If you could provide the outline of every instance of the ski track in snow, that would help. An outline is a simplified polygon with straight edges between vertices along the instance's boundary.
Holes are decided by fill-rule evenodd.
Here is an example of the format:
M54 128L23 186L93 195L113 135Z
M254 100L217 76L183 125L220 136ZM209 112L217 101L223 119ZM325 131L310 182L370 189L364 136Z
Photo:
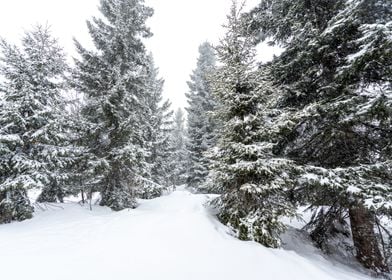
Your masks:
M319 255L304 257L295 252L281 249L269 249L253 242L246 242L238 240L228 234L228 229L216 220L203 205L207 199L207 195L195 195L181 189L169 195L148 201L143 201L137 209L114 212L102 207L94 207L94 212L75 204L62 205L64 209L54 209L42 212L38 211L32 220L0 226L0 279L5 280L104 280L167 280L230 280L234 279L293 280L325 280L329 279L350 280L372 279L341 265L332 264Z

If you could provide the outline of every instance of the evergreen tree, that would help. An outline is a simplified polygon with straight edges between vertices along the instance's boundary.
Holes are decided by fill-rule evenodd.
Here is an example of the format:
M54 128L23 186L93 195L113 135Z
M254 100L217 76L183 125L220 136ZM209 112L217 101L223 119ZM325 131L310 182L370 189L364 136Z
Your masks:
M187 109L187 131L188 137L187 148L189 155L189 162L187 178L187 184L191 187L200 189L202 184L204 183L209 172L209 161L205 155L206 151L215 145L215 122L211 115L215 109L216 105L211 92L210 77L214 73L216 60L214 50L210 44L206 42L199 47L199 57L197 63L197 67L193 72L191 79L188 83L189 91L187 95L189 107Z
M74 183L73 179L74 175L74 170L81 152L74 140L81 136L77 132L80 126L80 118L77 118L70 109L70 101L67 101L65 97L61 97L58 106L58 110L55 121L57 125L52 127L50 132L53 146L52 150L57 152L53 156L52 163L49 169L49 182L44 185L40 194L37 199L37 202L43 203L48 202L59 202L63 203L66 196L77 194L76 190L79 185ZM69 90L65 93L69 96Z
M267 102L272 95L273 91L266 81L260 80L254 64L255 51L249 37L242 36L241 31L243 27L240 18L242 7L238 7L234 0L226 27L226 35L217 48L218 59L222 65L217 69L213 84L213 91L217 98L220 105L216 114L222 123L218 135L217 147L212 150L213 166L209 180L209 184L223 194L214 202L219 211L218 216L222 222L234 229L240 239L247 240L254 240L266 246L277 247L280 243L279 235L286 227L279 221L279 217L285 215L293 215L293 208L286 200L285 190L291 182L285 178L287 174L286 168L291 163L283 159L271 159L272 153L272 141L268 127L272 117L267 114Z
M151 36L150 32L144 23L152 14L152 9L145 6L142 0L101 0L100 10L105 19L93 18L92 22L88 22L89 31L97 51L88 51L77 42L75 43L81 58L76 60L75 81L74 86L76 90L83 93L86 97L86 105L82 110L83 121L86 125L86 134L83 138L87 153L93 157L87 160L87 166L92 167L91 173L97 174L94 184L101 194L101 205L111 207L114 211L135 206L135 190L146 171L146 165L144 139L147 113L146 98L148 60L142 39Z
M31 188L51 189L57 194L61 192L60 187L54 188L62 179L62 175L59 169L65 164L66 156L66 150L58 144L64 140L61 123L63 104L61 94L63 77L66 66L64 53L46 27L38 26L34 30L24 35L21 48L9 44L3 39L0 44L2 53L0 71L4 79L0 89L4 94L4 99L1 105L0 118L0 222L10 222L14 220L23 220L32 216L33 209L27 196L27 190Z
M310 204L316 207L329 205L329 211L321 211L314 216L312 237L319 243L326 243L331 230L340 219L343 212L349 215L352 236L358 259L364 266L379 272L389 271L381 253L374 230L376 216L385 213L390 213L391 199L391 153L392 96L390 87L392 68L392 24L392 5L391 1L371 0L308 1L304 0L293 1L285 0L273 1L262 1L258 7L247 15L257 39L269 39L285 48L285 52L271 64L271 74L275 83L283 89L278 107L285 112L286 122L281 127L281 138L274 152L276 156L284 157L294 160L297 164L298 187L293 190L294 198L302 204Z
M164 80L158 78L158 70L155 66L151 56L150 56L149 79L149 86L147 96L147 103L149 110L148 119L148 126L147 130L146 141L149 145L149 155L147 160L150 165L150 177L152 181L158 184L167 185L169 184L168 179L168 175L171 171L167 163L171 156L170 138L171 132L173 112L170 109L171 104L168 100L164 101L162 96Z
M188 153L186 149L186 132L184 124L184 115L183 111L179 108L174 115L174 119L172 132L171 137L171 146L172 154L170 162L169 160L169 165L172 171L170 174L170 181L172 185L177 186L186 183L186 178L188 159Z
M145 199L149 199L161 196L171 183L170 180L170 175L172 171L169 163L172 155L172 149L170 141L172 125L172 117L173 113L170 109L171 104L168 100L164 101L162 95L164 81L158 77L158 70L155 66L151 54L149 57L149 64L147 70L147 80L146 105L148 110L145 117L146 121L144 141L144 145L146 152L146 158L147 166L143 180L140 181L140 186L137 192L138 197Z

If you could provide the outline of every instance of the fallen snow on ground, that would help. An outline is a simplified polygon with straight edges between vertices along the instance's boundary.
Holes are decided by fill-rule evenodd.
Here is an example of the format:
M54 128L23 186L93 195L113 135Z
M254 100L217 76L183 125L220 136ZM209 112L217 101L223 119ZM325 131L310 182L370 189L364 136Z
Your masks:
M76 204L61 204L64 209L50 206L50 210L37 212L34 218L28 221L0 226L0 249L1 279L8 280L83 280L130 280L209 280L254 279L277 280L283 279L314 280L334 279L345 280L371 279L341 265L331 263L319 255L310 255L282 249L268 249L256 243L240 241L228 234L228 229L220 224L203 205L209 197L205 195L196 195L181 189L169 195L149 201L142 201L138 209L113 212L106 208L95 206L92 212ZM302 247L297 244L293 248Z

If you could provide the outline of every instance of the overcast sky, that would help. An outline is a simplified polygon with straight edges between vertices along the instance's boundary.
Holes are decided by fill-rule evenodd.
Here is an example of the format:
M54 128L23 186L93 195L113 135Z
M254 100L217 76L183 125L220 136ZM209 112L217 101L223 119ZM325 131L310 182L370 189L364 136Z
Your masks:
M186 106L186 99L184 94L187 90L186 82L192 70L195 66L198 53L198 45L207 40L215 44L223 35L222 25L225 21L231 2L230 0L146 0L147 4L155 9L155 15L147 22L155 36L147 41L147 47L152 51L157 65L160 69L160 75L166 80L164 92L165 96L171 100L174 108ZM54 36L58 38L69 55L75 54L72 40L74 36L85 45L90 43L85 22L94 15L98 15L97 7L100 0L0 0L0 35L13 42L17 43L24 31L29 29L33 25L37 23L47 23L51 26ZM262 48L261 56L265 61L271 57L271 50ZM247 0L249 7L255 6L259 0Z

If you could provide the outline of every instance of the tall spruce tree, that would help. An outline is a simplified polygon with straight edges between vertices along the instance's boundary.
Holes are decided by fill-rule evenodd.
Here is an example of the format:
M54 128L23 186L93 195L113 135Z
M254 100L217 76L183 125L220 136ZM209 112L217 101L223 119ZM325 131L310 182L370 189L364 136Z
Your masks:
M76 102L68 100L70 92L67 83L68 75L68 70L66 71L67 76L63 80L61 86L65 91L59 99L57 104L55 119L51 120L56 124L51 127L49 137L51 139L52 151L57 151L51 158L51 165L46 167L48 168L50 180L44 185L40 194L35 201L39 203L52 202L59 202L63 203L66 196L73 195L77 195L76 190L81 187L80 182L74 182L75 170L81 151L80 147L76 145L75 140L82 136L77 132L81 125L81 120L75 115L70 106ZM59 82L61 77L57 77Z
M189 91L186 95L188 99L187 118L187 133L188 137L187 148L189 155L187 182L188 186L200 189L205 181L209 172L209 161L205 153L209 149L215 144L215 130L216 126L215 121L212 116L213 111L215 110L216 104L211 91L210 78L214 71L216 62L215 52L212 46L207 41L199 47L199 55L196 68L191 76L191 79L188 83Z
M164 191L167 190L171 183L170 176L172 173L172 167L169 163L172 156L171 136L172 126L172 119L173 113L170 108L171 104L168 100L164 101L162 94L164 81L158 77L158 69L155 67L152 55L148 56L149 63L147 70L147 88L145 97L147 109L147 113L145 116L145 123L143 145L146 152L146 166L144 174L137 192L137 196L144 199L149 199L161 196Z
M148 146L148 156L147 161L150 166L150 173L149 178L157 184L168 185L169 183L168 178L171 171L170 166L167 164L171 156L170 135L171 135L173 111L170 110L171 105L168 100L163 101L163 87L164 81L158 77L158 70L155 66L151 54L148 60L150 60L148 81L149 81L147 96L147 105L149 110L145 141Z
M284 47L284 53L273 62L270 71L276 85L283 89L278 107L285 112L288 121L281 128L281 138L275 150L275 155L289 158L295 161L299 167L297 188L293 191L295 199L303 204L309 203L316 207L329 205L329 211L321 211L314 216L312 237L320 244L327 242L329 233L334 232L333 228L346 212L349 216L352 236L357 258L364 266L379 272L385 272L389 270L386 265L374 232L376 217L384 213L390 213L391 201L392 109L391 75L392 71L392 2L379 0L355 0L321 1L314 2L305 0L291 1L287 0L271 1L262 1L247 17L251 23L251 28L258 39L268 39Z
M172 131L171 136L171 147L172 155L170 160L169 165L172 171L170 174L170 181L172 185L176 186L181 185L186 183L187 170L188 162L188 152L186 149L186 140L187 142L186 134L184 114L183 110L179 108L175 113L174 118Z
M218 131L218 140L217 147L212 149L211 156L214 161L209 181L222 195L214 202L219 211L218 216L222 222L234 229L240 239L247 240L254 240L268 247L278 247L280 243L279 235L285 228L278 218L284 215L293 215L293 208L286 200L285 192L291 181L286 180L287 175L286 166L290 166L290 162L283 159L272 159L272 141L269 137L268 125L272 118L266 111L268 101L273 92L271 86L260 78L255 66L255 51L250 37L243 37L241 32L243 28L240 18L242 7L238 7L237 3L233 1L226 28L226 35L216 49L221 66L217 70L213 82L213 91L220 105L216 115L221 121L221 127Z
M30 32L26 32L23 38L21 48L9 44L3 39L0 44L2 52L0 70L3 80L0 90L4 93L4 99L1 105L0 116L0 223L26 219L32 216L33 209L27 196L27 190L31 188L52 189L61 181L62 174L58 171L64 163L63 158L65 150L59 146L64 136L61 123L63 104L61 97L63 75L66 68L65 56L57 41L52 37L47 27L38 26Z
M88 152L93 158L86 163L93 168L92 173L96 173L95 188L101 192L101 205L108 206L114 210L119 210L135 206L135 190L146 171L146 165L144 141L146 116L148 112L146 101L148 59L142 39L152 35L144 23L152 14L152 9L145 6L143 0L100 0L100 10L105 19L95 18L87 23L96 51L89 51L82 47L80 43L75 42L81 59L76 59L75 79L74 88L86 96L86 104L82 113L87 128L84 140Z

